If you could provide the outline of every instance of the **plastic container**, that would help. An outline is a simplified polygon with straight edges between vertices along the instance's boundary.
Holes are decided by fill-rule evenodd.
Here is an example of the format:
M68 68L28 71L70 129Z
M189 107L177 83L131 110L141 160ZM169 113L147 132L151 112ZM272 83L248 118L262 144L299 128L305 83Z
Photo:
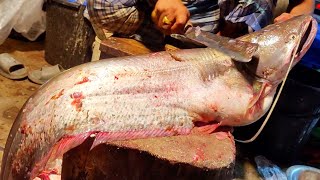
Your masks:
M302 177L301 176L303 172L307 171L315 173L316 174L311 177L307 177L304 179L311 180L316 180L320 179L320 170L316 168L308 166L300 165L296 165L288 168L286 172L288 180L301 180Z

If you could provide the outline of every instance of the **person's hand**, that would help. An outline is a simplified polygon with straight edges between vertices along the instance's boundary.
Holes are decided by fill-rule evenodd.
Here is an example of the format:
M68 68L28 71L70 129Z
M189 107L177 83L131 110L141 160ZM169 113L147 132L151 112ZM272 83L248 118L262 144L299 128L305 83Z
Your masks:
M158 0L152 13L152 20L163 33L169 35L167 34L178 33L183 33L184 28L188 20L190 15L188 10L187 9L181 1L182 0Z
M287 13L282 13L282 14L274 19L274 23L279 23L287 20L295 16L296 15L294 15Z

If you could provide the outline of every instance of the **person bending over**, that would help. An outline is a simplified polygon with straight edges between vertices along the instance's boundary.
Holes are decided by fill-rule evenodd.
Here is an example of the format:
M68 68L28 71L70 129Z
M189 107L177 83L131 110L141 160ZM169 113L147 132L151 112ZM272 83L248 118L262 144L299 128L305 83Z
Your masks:
M164 35L168 35L174 33L184 33L186 25L198 26L204 31L235 38L244 34L258 30L273 22L273 10L277 4L276 0L184 0L88 0L87 7L91 22L100 27L116 35L123 37L128 37L154 45L163 43ZM282 14L274 20L279 22L299 14L307 14L311 12L313 0L304 0L298 4L295 0L295 6L292 7L290 12Z

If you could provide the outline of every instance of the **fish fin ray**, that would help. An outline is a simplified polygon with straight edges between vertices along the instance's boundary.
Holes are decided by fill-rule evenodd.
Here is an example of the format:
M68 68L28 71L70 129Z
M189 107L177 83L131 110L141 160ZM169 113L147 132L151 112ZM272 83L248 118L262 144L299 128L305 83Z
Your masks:
M190 67L193 67L197 69L203 81L210 81L214 79L216 77L222 75L231 68L234 64L232 60L229 56L214 49L210 48L201 48L199 49L189 49L191 50L180 52L182 51L173 51L169 52L172 58L176 60L177 61L190 63Z
M168 129L163 129L143 130L128 131L120 132L100 132L96 134L95 139L91 147L91 149L102 143L109 142L107 141L124 140L139 139L155 137L173 136L176 135L185 135L190 133L192 129L184 128L166 128Z
M200 31L196 28L191 27L186 33L186 37L192 41L193 41L199 44L202 44L208 47L213 48L226 54L230 56L233 60L241 62L247 62L251 61L252 57L255 55L259 45L258 44L230 38L221 36L207 32L203 31Z

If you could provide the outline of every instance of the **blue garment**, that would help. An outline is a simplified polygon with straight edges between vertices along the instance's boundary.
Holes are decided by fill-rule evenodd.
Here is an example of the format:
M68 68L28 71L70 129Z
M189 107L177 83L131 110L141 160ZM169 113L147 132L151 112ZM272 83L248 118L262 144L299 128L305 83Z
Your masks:
M315 38L311 46L300 62L301 64L313 69L314 69L320 72L320 37L320 24L318 24L318 30Z

